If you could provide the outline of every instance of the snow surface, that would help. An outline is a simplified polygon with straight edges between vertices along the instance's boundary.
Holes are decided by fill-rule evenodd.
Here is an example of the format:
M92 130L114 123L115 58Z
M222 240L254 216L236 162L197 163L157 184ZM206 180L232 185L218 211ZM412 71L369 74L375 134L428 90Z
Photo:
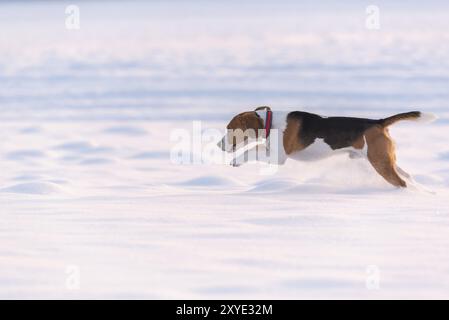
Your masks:
M64 29L66 2L0 2L0 298L160 298L164 299L279 298L449 298L449 90L449 6L443 2L396 4L379 1L382 29L375 31L365 29L365 4L352 0L344 4L285 1L212 4L208 2L78 2L81 10L81 30L71 31ZM193 121L201 121L202 129L222 129L233 114L265 104L282 110L303 110L329 115L380 117L417 109L440 116L432 125L406 121L390 128L398 149L398 163L423 186L418 190L398 190L385 183L363 159L349 160L345 155L313 163L288 162L273 175L261 175L261 165L253 164L235 168L220 163L179 165L169 159L174 144L169 135L179 128L193 132ZM73 266L79 271L79 289L68 284ZM369 284L374 269L378 285Z

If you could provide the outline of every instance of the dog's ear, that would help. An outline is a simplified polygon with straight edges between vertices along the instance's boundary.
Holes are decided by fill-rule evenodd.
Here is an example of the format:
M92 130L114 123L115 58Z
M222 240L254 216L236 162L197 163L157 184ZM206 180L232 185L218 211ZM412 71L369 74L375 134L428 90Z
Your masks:
M227 127L229 129L235 130L238 129L242 130L244 132L249 129L254 130L255 135L257 138L258 134L258 131L264 128L263 121L255 111L251 111L253 112L245 112L238 115L233 118Z
M257 107L254 111L264 110L271 111L271 108L268 106L259 106L261 107Z
M256 133L256 137L258 130L264 129L264 126L262 118L255 112L249 112L244 116L245 120L246 128L244 129L253 129Z
M241 123L241 127L239 127L243 130L252 129L256 132L261 129L263 129L263 121L256 112L246 112L242 114L241 113L240 119Z

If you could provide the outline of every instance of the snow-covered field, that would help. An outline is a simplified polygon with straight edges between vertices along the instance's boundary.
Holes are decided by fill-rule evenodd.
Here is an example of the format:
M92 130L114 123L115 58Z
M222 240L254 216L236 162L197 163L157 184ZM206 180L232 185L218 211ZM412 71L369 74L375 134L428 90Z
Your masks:
M65 29L67 2L0 2L0 298L160 298L164 299L279 298L449 298L449 6L443 2L392 4L379 0L380 30L366 29L366 3L348 0L345 4L286 1L241 3L234 0L212 5L209 1L106 2L74 1L80 8L80 30ZM436 113L441 119L429 125L405 122L390 128L398 148L398 161L426 190L398 190L385 183L364 160L350 160L343 156L314 163L289 162L273 175L260 175L260 165L254 164L233 168L224 164L175 164L169 157L175 143L169 139L174 130L184 129L193 133L194 121L201 121L202 129L223 129L231 116L259 105L271 105L274 109L310 111L327 115L382 117L415 109Z

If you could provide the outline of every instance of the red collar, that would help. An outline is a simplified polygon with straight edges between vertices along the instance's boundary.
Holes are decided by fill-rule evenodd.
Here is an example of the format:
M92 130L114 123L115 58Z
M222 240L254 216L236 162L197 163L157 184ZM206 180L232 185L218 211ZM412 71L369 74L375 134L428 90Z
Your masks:
M269 137L272 125L272 112L273 111L267 110L265 120L265 136L268 140L268 136Z

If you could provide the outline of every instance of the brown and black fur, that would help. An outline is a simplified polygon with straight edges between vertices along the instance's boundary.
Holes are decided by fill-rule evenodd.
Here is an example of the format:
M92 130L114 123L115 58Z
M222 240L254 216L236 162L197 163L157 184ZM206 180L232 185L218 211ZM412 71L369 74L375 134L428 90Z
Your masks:
M417 111L399 114L388 118L377 120L361 118L341 117L333 117L325 118L315 114L304 112L296 111L288 114L287 119L287 127L284 133L284 148L288 154L305 149L313 143L317 139L321 139L334 150L350 147L358 149L363 149L367 143L367 153L368 159L378 173L382 176L390 183L399 187L406 187L406 183L399 175L397 171L395 150L394 149L394 144L388 132L388 126L398 121L403 120L418 119L422 114Z

